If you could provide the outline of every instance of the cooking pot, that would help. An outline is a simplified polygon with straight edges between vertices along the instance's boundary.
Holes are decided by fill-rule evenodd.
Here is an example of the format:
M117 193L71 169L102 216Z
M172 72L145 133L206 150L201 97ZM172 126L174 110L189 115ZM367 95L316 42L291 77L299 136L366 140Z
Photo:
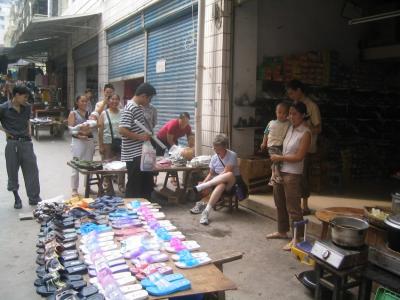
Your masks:
M358 218L352 217L347 217L343 216L341 217L335 217L330 221L332 242L339 246L343 247L354 248L362 247L365 243L365 237L369 226L368 222Z
M388 228L387 230L388 234L387 240L389 248L395 251L400 252L400 214L394 214L396 215L391 215L387 217L384 221Z

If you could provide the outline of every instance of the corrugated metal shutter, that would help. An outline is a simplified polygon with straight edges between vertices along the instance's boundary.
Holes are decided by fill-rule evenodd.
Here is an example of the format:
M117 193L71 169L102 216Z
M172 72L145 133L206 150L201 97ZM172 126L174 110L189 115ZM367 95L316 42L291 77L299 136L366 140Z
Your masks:
M194 130L195 92L195 84L197 32L197 7L193 7L193 13L187 14L167 23L149 30L148 35L147 64L147 75L146 80L156 87L157 94L152 103L158 108L158 121L157 130L168 121L177 117L179 113L186 111L191 115L191 125ZM156 73L156 65L158 60L165 60L165 73ZM179 1L164 1L167 2L181 2ZM145 14L145 20L149 13Z
M73 49L73 53L72 53L75 66L83 67L84 66L93 65L97 65L98 63L98 37L96 36Z
M122 22L111 28L107 32L107 42L109 46L109 81L117 81L144 76L145 52L145 38L142 27L141 15L137 15Z

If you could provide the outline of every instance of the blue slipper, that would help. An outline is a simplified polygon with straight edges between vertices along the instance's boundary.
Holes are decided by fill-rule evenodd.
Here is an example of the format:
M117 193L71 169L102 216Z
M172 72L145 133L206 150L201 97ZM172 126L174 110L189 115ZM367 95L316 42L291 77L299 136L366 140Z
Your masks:
M169 282L172 282L178 280L184 279L184 277L182 274L178 273L173 273L175 274L171 274L163 276L162 278ZM155 283L148 278L145 278L140 282L143 287L143 288L154 287L155 285Z
M163 285L155 286L151 286L147 288L146 289L150 295L155 296L164 296L181 291L183 291L187 290L191 288L191 282L187 279L181 279L169 283L168 285L162 286Z

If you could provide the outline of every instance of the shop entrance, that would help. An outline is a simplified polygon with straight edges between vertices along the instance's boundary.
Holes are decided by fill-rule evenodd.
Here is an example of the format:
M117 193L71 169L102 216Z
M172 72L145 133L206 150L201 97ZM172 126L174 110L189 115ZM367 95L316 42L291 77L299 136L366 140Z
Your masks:
M232 119L232 133L233 147L242 157L256 154L262 157L268 157L267 153L261 153L259 149L265 127L271 119L275 119L275 105L283 101L292 103L286 93L285 84L295 78L306 84L308 96L319 106L322 119L322 130L318 140L318 150L313 159L310 178L312 191L322 193L356 195L390 200L390 195L400 184L395 178L400 168L400 146L398 142L400 102L400 54L394 50L400 42L399 18L390 18L378 21L364 22L360 17L398 9L400 4L396 1L370 1L368 6L362 1L352 1L357 9L351 9L340 1L332 1L328 3L312 0L290 3L252 0L235 7L233 100ZM348 24L350 19L361 20L353 25Z

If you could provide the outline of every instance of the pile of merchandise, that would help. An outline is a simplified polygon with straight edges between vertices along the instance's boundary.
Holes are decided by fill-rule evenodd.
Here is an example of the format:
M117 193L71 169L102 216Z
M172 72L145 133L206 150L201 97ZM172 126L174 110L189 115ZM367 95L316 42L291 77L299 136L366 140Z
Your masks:
M166 296L177 292L191 289L191 283L182 273L174 273L174 264L177 268L186 269L193 268L212 263L206 252L192 252L201 248L196 241L187 241L184 236L159 210L159 206L146 201L135 200L125 205L123 198L107 196L93 200L89 198L80 200L76 198L65 201L42 201L34 212L34 216L41 226L37 248L38 256L36 262L39 266L36 271L38 279L34 283L38 294L49 299L84 299L91 300L104 299L115 300L146 299L150 296Z
M81 169L84 169L89 171L98 170L102 170L103 168L102 162L96 161L79 160L78 158L74 158L74 159L70 161L71 164Z

